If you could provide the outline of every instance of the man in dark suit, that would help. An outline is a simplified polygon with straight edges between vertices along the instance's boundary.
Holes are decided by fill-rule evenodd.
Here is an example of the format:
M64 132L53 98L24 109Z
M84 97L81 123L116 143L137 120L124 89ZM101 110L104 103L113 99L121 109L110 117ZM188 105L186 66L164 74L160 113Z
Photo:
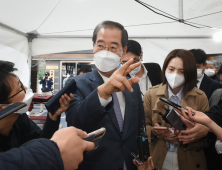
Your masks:
M198 88L203 91L204 91L208 98L208 100L209 100L212 94L216 89L221 88L222 88L221 84L214 80L213 80L210 78L205 74L204 73L206 65L207 65L206 60L207 56L205 52L203 50L199 49L191 49L193 50L189 50L194 56L196 61L197 73L197 88Z
M139 77L140 79L139 84L142 96L144 96L146 92L150 87L155 86L161 83L161 69L158 63L143 63L138 67L131 71L127 76L132 77ZM123 64L125 63L132 58L134 59L134 63L140 62L143 58L143 54L141 46L137 41L132 40L128 40L127 47L126 55L123 56L122 59L121 63Z
M92 72L81 75L74 78L76 80L78 90L74 93L75 97L66 113L66 120L69 126L74 126L87 132L91 132L102 127L106 127L106 133L100 143L98 148L86 154L82 163L79 167L80 170L110 170L133 170L137 168L133 163L133 157L131 156L131 152L138 154L138 151L136 139L140 128L144 128L143 123L145 120L144 111L139 86L136 82L139 82L139 78L126 79L126 75L141 64L140 62L133 64L133 59L128 62L118 70L116 70L120 63L121 57L125 55L127 48L126 46L128 38L127 32L121 24L110 21L105 21L96 26L93 35L93 40L94 60L96 68Z

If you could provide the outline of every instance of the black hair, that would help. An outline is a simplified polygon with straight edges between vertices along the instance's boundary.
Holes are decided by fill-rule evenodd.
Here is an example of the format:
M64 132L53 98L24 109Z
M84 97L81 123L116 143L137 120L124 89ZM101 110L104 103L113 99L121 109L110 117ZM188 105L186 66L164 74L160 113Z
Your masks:
M85 73L90 72L93 70L89 68L81 68L77 73L78 76L80 73L81 72Z
M197 75L195 59L191 52L187 50L180 49L176 49L172 51L167 55L167 56L164 62L161 74L162 78L162 83L165 84L167 83L167 78L166 80L165 72L168 66L168 65L172 59L178 57L183 61L183 65L184 75L185 81L183 91L183 95L190 91L195 87L197 79Z
M127 45L127 51L125 52L130 52L138 56L141 56L141 51L142 53L141 46L137 41L132 40L128 40Z
M217 75L218 75L222 74L222 65L221 65L217 73Z
M18 69L14 68L14 63L6 61L4 61L0 60L0 104L7 104L10 102L6 99L8 99L10 94L12 90L11 86L10 85L11 82L9 80L9 76L11 76L18 77L13 73L12 72L17 70Z
M206 62L207 56L204 50L200 49L193 49L189 50L194 56L197 64L203 64L203 66Z
M102 22L96 26L94 30L92 39L93 43L96 43L97 37L97 35L99 31L100 30L104 28L105 30L105 28L109 28L111 29L116 28L120 30L121 30L122 34L122 36L121 40L123 48L126 46L127 46L128 34L124 27L119 23L118 22L108 21L104 21Z

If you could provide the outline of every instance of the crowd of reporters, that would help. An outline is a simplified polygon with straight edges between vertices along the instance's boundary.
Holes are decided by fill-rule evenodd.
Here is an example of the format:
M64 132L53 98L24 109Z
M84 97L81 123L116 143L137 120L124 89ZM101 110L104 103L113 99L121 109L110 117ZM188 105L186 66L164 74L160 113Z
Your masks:
M129 40L127 32L121 24L110 21L104 21L95 28L93 35L94 58L96 69L87 73L81 74L75 77L67 76L63 83L63 88L73 77L77 84L77 91L73 94L65 94L59 99L60 107L54 115L48 113L43 131L24 113L16 112L0 120L0 166L4 169L88 169L118 169L129 170L133 169L148 170L154 169L171 170L199 169L204 170L220 169L222 165L219 146L222 139L221 131L222 121L222 87L220 83L222 79L222 67L214 60L207 60L207 56L203 49L193 49L189 50L179 49L172 50L165 58L162 71L158 63L141 63L144 57L151 57L143 53L141 46L137 41ZM17 76L12 72L16 70L13 63L5 61L0 61L0 110L4 109L13 103L21 102L28 96L33 96L31 91L24 86ZM158 99L164 97L171 101L188 109L188 115L182 110L177 110L178 115L187 126L186 130L178 131L165 122L157 112L164 112L164 103ZM140 128L146 129L151 157L143 165L139 165L131 155L132 152L138 154L136 139ZM94 150L94 143L83 140L87 134L104 126L107 131L98 148ZM43 77L40 82L46 92L51 91L52 79ZM62 112L66 112L66 121L70 127L58 130ZM160 127L168 127L164 130L160 130ZM91 151L84 154L83 160L83 151ZM173 109L170 105L169 109Z

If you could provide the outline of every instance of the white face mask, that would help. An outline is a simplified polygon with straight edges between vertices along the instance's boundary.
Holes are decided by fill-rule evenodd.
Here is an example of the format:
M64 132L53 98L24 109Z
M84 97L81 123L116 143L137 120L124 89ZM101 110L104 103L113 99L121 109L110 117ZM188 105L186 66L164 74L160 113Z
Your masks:
M175 73L167 73L165 70L165 75L168 83L172 89L174 89L184 84L185 80L185 79L184 77L179 75Z
M205 74L209 77L211 77L215 75L216 74L214 69L205 69Z
M71 75L67 75L67 78L71 77L69 76Z
M141 69L141 65L135 68L135 69L130 72L135 75L141 70Z
M105 72L110 72L114 70L119 66L121 57L116 54L109 51L104 50L99 52L98 52L94 54L94 61L95 65L100 71Z
M25 96L23 100L23 102L27 104L28 105L22 108L16 112L14 113L17 113L22 114L27 112L30 106L32 99L34 95L34 94L31 89L27 89L26 92Z
M202 74L203 69L197 69L197 79L201 78L203 74L203 72Z

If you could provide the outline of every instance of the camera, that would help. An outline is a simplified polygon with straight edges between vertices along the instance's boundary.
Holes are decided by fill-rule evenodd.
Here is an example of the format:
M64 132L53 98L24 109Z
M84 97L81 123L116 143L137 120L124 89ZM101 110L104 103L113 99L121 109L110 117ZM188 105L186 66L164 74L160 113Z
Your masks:
M45 75L45 80L49 79L48 78L48 75Z
M140 161L141 161L145 162L150 156L149 146L148 137L146 133L145 128L140 128L139 135L137 137L137 142L139 153L139 157Z

